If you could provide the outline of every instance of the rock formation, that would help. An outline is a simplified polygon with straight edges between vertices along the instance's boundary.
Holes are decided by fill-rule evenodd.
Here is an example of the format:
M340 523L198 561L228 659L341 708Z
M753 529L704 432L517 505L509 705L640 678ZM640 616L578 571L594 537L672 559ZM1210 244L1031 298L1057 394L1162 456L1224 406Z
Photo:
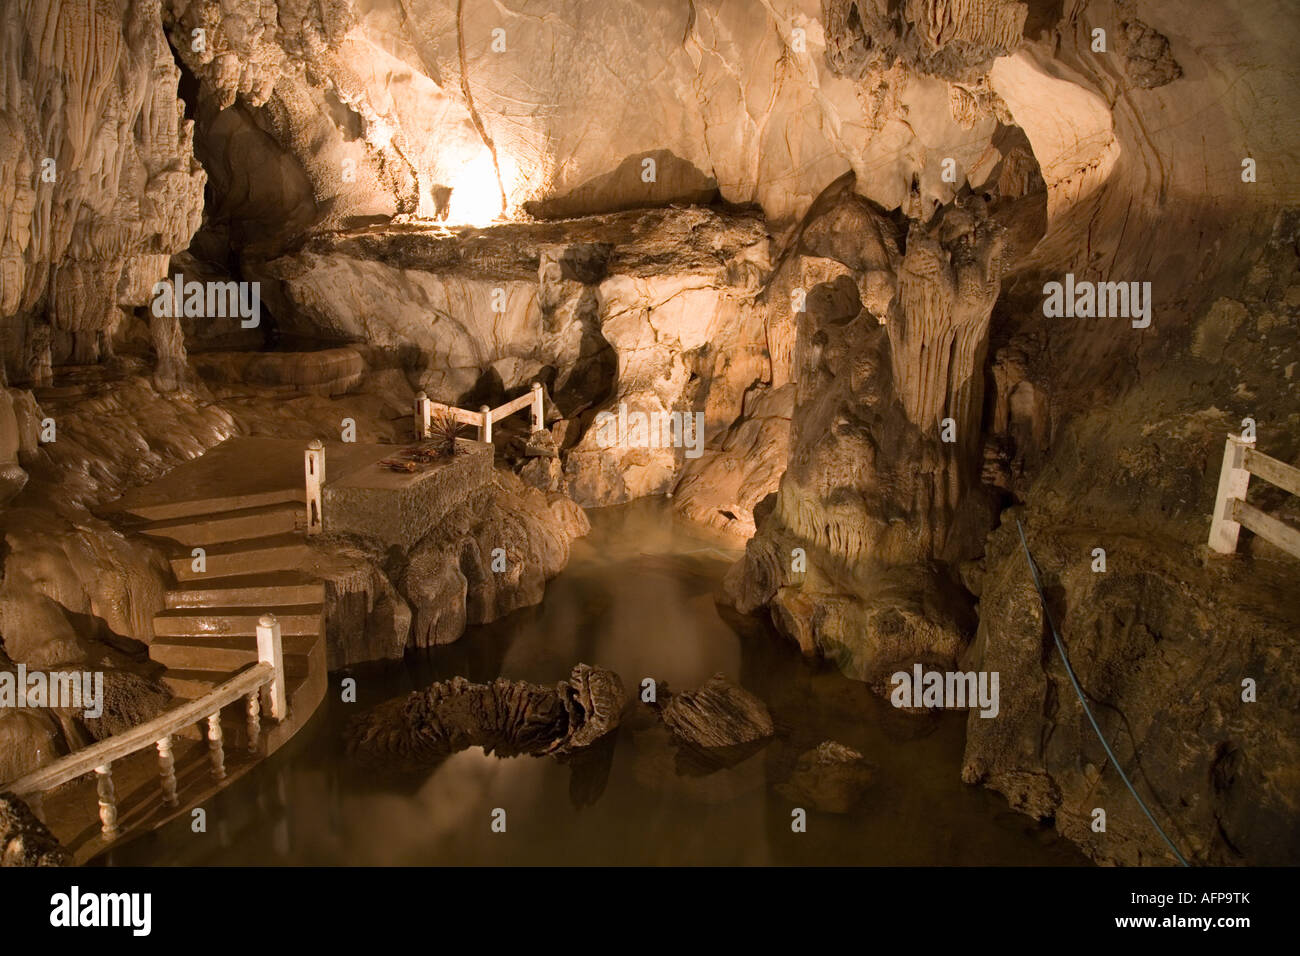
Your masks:
M112 355L112 335L125 309L148 303L154 282L166 273L168 256L185 248L200 223L205 176L192 153L193 127L176 95L179 75L163 33L160 1L97 3L81 0L25 0L5 5L1 38L7 70L0 98L0 209L4 214L0 269L0 317L6 331L5 366L11 381L47 384L51 365L95 363Z
M964 83L965 98L987 104L997 99L981 86L992 58L1016 46L1027 11L1023 2L922 0L877 13L880 4L801 0L755 11L724 3L620 2L595 9L588 0L553 3L543 18L451 0L418 0L401 8L339 0L321 5L218 4L209 0L169 0L162 10L178 57L199 80L202 139L196 148L223 195L222 213L268 226L257 242L317 224L333 228L401 214L481 225L500 215L564 218L624 208L722 199L760 203L774 222L793 223L827 182L852 168L873 197L891 208L905 199L913 170L921 167L925 193L952 197L940 176L941 158L954 156L963 167L977 163L995 121L990 108L951 114L951 79ZM602 137L585 135L593 115L605 117Z
M827 197L827 206L804 224L796 248L802 281L809 289L795 351L797 388L788 467L773 504L730 582L732 594L744 612L769 603L777 625L805 648L832 656L846 672L877 683L898 665L923 657L952 661L968 639L972 613L960 594L931 563L976 557L994 516L981 485L983 372L990 318L1005 265L1006 228L987 210L988 201L967 192L928 224L911 221L905 236L883 212L851 193ZM999 197L996 205L1008 218L1035 197Z
M530 488L508 471L499 470L485 486L439 520L437 527L395 562L391 548L375 540L326 538L318 545L326 563L322 566L330 609L327 631L330 666L341 667L362 661L400 657L408 650L458 641L468 625L490 623L517 609L539 603L543 598L546 582L566 567L571 541L589 530L586 514L564 495Z
M399 355L432 400L463 405L497 404L542 379L559 419L550 423L563 461L563 476L554 482L582 505L609 504L672 489L690 450L669 445L601 447L589 426L599 410L664 415L704 408L704 444L740 418L747 389L772 380L763 317L752 308L758 277L767 264L767 238L758 219L693 209L626 213L561 224L517 224L462 236L411 227L322 238L253 270L266 280L265 293L277 302L283 331L358 341Z
M360 761L388 768L430 768L447 755L476 745L487 753L506 757L524 754L566 756L590 747L618 727L626 700L619 675L601 668L578 663L567 680L548 686L499 678L488 684L478 684L459 678L433 684L425 690L380 705L351 722L347 734L349 752Z
M704 763L706 771L738 761L763 745L776 732L771 717L763 702L719 673L694 690L676 693L661 687L656 711L675 739L684 746L690 757Z
M24 802L12 793L4 792L0 794L0 867L33 866L70 866L73 862L71 854L66 850Z
M1295 791L1276 782L1271 769L1291 765L1297 758L1297 715L1288 701L1297 676L1286 648L1295 631L1279 622L1294 614L1294 600L1281 580L1291 573L1278 568L1257 568L1243 591L1243 568L1195 568L1170 555L1160 541L1129 534L1107 537L1107 572L1099 574L1078 554L1088 555L1097 533L1081 530L1031 538L1035 560L1047 571L1054 618L1093 711L1129 776L1187 859L1200 865L1277 864L1296 858ZM1002 527L991 541L981 593L980 628L968 666L1000 673L1003 686L1016 686L996 720L969 718L963 778L1001 791L1014 808L1046 820L1099 861L1125 865L1176 863L1112 768L1070 685L1045 623L1014 528ZM1272 689L1255 704L1242 704L1242 678L1268 674L1255 679ZM1106 810L1106 832L1093 832L1094 808Z

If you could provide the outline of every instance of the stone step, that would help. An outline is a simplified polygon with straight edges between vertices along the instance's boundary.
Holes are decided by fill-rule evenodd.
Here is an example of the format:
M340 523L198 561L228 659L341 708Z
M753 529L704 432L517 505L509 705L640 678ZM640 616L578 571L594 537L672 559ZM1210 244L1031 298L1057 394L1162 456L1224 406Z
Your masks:
M161 679L177 698L189 700L200 698L232 675L227 673L188 669L168 670Z
M319 603L269 607L222 607L216 606L167 610L154 617L153 625L155 636L255 635L258 621L262 614L269 612L274 614L280 624L282 634L316 634L321 631L323 608Z
M216 671L192 669L168 670L161 679L177 698L184 700L192 700L200 698L234 676L235 672ZM286 693L290 698L306 679L306 674L294 674L286 676Z
M294 502L302 507L305 501L305 488L282 488L272 490L225 495L207 496L176 500L171 499L154 502L132 501L117 508L123 513L153 521L163 521L186 518L194 518Z
M193 569L193 557L187 552L170 559L172 571L180 582L204 581L208 579L291 569L312 555L302 534L282 534L268 537L231 541L206 547L206 571L201 573Z
M133 529L143 535L164 538L189 546L207 545L241 539L253 539L289 533L305 526L306 518L303 506L292 502L285 502L224 512L153 521Z
M182 671L209 671L217 673L219 681L241 667L258 660L256 638L243 636L206 637L186 636L157 637L150 646L150 658L168 668L169 672ZM318 639L316 635L283 635L283 650L286 676L302 676L308 673L308 654L312 646Z
M324 603L325 587L322 581L301 573L280 571L263 574L218 578L191 586L168 591L165 597L166 608L244 607L248 606L265 607Z

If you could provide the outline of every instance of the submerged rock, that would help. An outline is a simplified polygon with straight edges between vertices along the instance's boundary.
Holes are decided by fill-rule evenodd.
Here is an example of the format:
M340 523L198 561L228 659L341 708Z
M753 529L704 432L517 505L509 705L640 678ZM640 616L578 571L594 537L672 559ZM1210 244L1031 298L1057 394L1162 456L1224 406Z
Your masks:
M0 796L0 867L37 866L69 866L74 863L70 853L35 815L24 801L11 792L2 792Z
M500 756L573 754L591 746L618 726L626 700L620 677L607 669L577 664L568 680L549 686L499 678L487 684L477 684L460 677L436 683L422 691L384 703L353 721L347 731L348 753L366 763L391 765L404 762L425 767L455 752L477 746Z
M859 753L846 745L827 739L813 749L805 752L799 758L794 772L786 782L775 787L777 793L794 803L807 806L825 813L848 813L859 805L863 795L875 778L876 768Z

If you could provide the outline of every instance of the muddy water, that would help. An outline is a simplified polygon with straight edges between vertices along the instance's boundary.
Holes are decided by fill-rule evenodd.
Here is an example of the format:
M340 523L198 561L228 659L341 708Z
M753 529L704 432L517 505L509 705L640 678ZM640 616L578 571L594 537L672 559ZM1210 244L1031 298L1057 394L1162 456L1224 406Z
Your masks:
M736 552L673 518L662 500L650 500L592 512L593 534L576 544L570 566L549 585L544 603L489 626L473 627L457 644L331 676L331 692L318 714L291 744L208 803L207 833L195 834L186 818L116 850L110 862L120 864L816 864L820 865L1075 864L1086 862L1071 845L1009 809L999 796L959 782L964 716L908 717L829 669L812 667L765 626L719 610L713 598ZM578 770L548 758L497 759L476 749L455 755L420 779L383 779L356 771L343 754L342 729L351 715L372 704L458 674L480 682L499 676L547 683L562 679L578 660L615 669L631 691L647 676L684 690L721 671L767 701L779 730L777 740L734 767L703 775L679 763L666 733L642 708L618 733L606 765ZM791 804L772 788L787 777L799 754L830 738L855 747L880 769L859 811L844 816L809 812L807 833L791 833ZM337 687L344 675L357 678L358 703L342 704ZM505 810L506 832L491 831L496 809Z

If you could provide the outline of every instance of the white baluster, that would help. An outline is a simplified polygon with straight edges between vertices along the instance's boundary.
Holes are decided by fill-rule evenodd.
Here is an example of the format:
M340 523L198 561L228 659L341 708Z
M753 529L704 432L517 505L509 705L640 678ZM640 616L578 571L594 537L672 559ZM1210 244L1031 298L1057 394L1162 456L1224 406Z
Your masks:
M247 695L246 701L247 707L248 748L250 753L256 753L259 747L260 739L260 689Z
M207 717L208 729L207 735L209 742L209 751L214 777L219 781L224 780L226 775L224 764L223 733L220 721L220 713L219 711Z
M165 803L170 806L176 806L178 802L174 758L172 748L171 736L169 735L158 740L156 744Z
M492 443L492 424L491 411L488 405L483 405L480 409L482 417L482 422L480 430L480 441L487 443Z
M97 779L97 791L102 835L108 839L115 839L117 835L117 814L115 790L111 774L111 765L105 764L95 768L95 772Z

